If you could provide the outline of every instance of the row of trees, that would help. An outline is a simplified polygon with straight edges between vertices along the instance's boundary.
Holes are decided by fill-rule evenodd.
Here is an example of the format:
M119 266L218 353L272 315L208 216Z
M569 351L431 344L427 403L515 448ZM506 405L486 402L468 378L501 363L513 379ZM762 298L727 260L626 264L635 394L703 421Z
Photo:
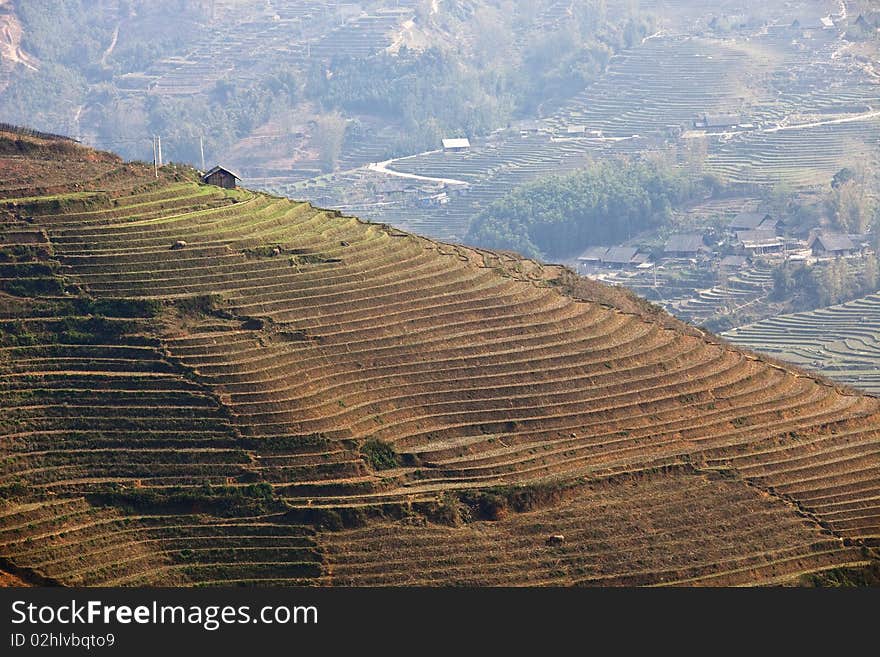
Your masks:
M661 160L630 161L604 161L567 175L550 177L522 186L494 203L477 217L471 225L466 241L490 248L515 250L535 258L562 258L575 256L591 245L612 245L629 238L642 231L659 228L670 221L673 209L693 199L706 196L712 188L711 181L693 178Z

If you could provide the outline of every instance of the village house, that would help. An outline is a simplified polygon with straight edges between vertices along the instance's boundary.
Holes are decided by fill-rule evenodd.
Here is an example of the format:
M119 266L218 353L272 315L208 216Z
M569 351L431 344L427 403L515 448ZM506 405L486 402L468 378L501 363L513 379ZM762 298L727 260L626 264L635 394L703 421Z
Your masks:
M695 233L693 234L682 234L672 235L667 241L664 247L664 256L671 258L694 258L704 253L708 253L710 250L705 244L702 235Z
M223 188L230 189L235 189L237 185L236 181L241 179L239 175L227 169L220 166L216 166L202 176L201 180L205 184L212 185Z
M856 20L854 25L860 28L866 32L870 32L871 26L863 14L860 14Z
M812 250L813 255L817 257L841 257L853 254L858 249L848 235L835 233L820 233L813 236L808 243L808 248Z
M766 213L756 212L742 212L728 222L728 227L731 231L766 230L776 231L781 227L782 222Z
M676 124L667 124L665 127L665 132L666 138L675 140L680 139L684 131L682 125Z
M776 234L775 230L748 230L737 232L737 240L741 249L746 253L751 255L777 253L783 252L785 247L785 242L783 238Z
M445 153L456 153L469 151L471 145L468 138L444 138L442 141L442 147Z
M694 119L693 124L694 129L701 129L710 132L718 132L735 128L741 123L741 117L734 115L712 115L704 114Z
M523 137L538 135L542 130L541 125L537 120L526 120L518 123L520 135Z
M470 188L470 184L463 181L449 181L445 183L444 190L451 196L457 197L466 194Z
M408 187L413 187L412 183L405 178L389 177L389 179L382 181L376 185L376 193L384 197L402 197Z
M421 207L428 207L446 205L450 200L446 191L441 191L439 192L420 197L418 202Z
M602 259L602 264L615 268L624 268L641 264L642 259L637 258L639 250L635 247L627 247L619 246L609 248Z
M728 255L721 259L719 264L719 268L722 273L729 274L737 272L748 266L750 262L750 258L743 255Z
M591 265L596 265L600 264L608 249L607 247L599 246L593 246L586 249L577 259L582 266Z
M791 29L800 32L803 38L808 39L815 38L826 32L833 30L834 26L833 20L828 16L821 17L816 16L797 19L791 23Z

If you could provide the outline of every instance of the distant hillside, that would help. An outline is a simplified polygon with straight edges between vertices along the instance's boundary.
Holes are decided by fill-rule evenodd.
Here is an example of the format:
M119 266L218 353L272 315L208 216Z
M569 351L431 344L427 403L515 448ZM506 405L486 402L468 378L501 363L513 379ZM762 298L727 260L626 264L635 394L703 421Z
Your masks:
M674 320L626 292L577 279L571 272L511 255L445 244L278 197L200 185L191 169L133 164L62 141L5 133L0 138L0 545L0 569L29 582L72 585L369 584L603 585L865 583L880 546L880 401L736 348Z

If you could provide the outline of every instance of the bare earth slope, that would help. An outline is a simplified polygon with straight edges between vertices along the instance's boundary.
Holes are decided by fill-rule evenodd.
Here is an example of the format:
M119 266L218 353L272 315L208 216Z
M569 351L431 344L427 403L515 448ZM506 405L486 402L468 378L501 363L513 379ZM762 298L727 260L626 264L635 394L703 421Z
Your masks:
M3 215L0 308L0 432L4 466L0 478L0 567L65 584L305 583L338 584L754 584L804 582L824 570L840 576L875 562L880 541L880 402L732 347L663 315L624 292L576 280L565 269L429 240L281 198L201 186L187 170L164 169L157 181L150 170L76 147L61 160L47 141L6 134L0 166Z

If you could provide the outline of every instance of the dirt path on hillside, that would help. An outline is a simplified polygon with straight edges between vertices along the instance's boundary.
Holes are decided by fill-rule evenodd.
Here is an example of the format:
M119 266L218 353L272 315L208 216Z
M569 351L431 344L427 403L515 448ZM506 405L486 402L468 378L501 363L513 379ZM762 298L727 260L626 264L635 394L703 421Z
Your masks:
M21 45L23 30L21 24L12 7L10 0L0 0L0 8L5 8L10 12L0 15L0 59L9 61L15 64L20 64L32 70L38 70L38 63L36 59L22 50Z
M101 65L106 67L107 60L114 50L117 44L121 25L121 23L118 23L115 28L113 36L111 42L108 47L103 54L101 60Z

